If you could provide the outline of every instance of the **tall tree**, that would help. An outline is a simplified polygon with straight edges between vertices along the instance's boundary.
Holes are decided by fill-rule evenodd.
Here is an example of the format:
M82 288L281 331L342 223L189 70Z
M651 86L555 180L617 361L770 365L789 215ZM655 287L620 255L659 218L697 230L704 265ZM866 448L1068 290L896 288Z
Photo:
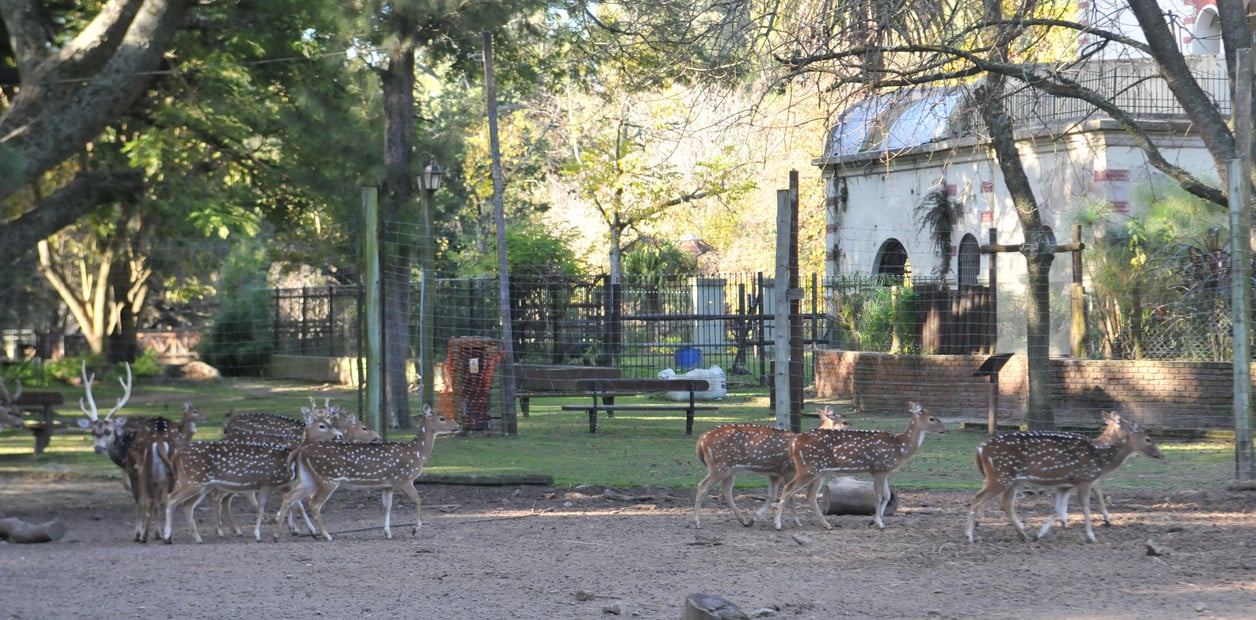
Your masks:
M66 163L143 96L164 61L164 56L176 33L185 26L185 17L192 2L185 0L109 0L88 20L75 3L69 16L44 3L8 0L0 3L0 18L9 37L1 44L0 55L17 71L8 74L0 88L5 95L0 113L0 200L10 201L19 192L28 192L7 209L0 232L0 262L8 263L34 247L37 241L78 219L95 206L136 193L142 184L141 175L126 169L96 170L71 166L73 177L45 187L42 175Z

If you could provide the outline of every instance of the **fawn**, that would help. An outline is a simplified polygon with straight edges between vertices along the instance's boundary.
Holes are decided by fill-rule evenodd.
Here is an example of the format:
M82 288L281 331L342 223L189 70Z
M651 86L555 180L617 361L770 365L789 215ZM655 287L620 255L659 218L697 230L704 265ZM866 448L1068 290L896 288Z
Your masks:
M788 448L795 433L769 426L757 424L725 424L703 433L696 442L696 452L699 460L707 466L707 474L699 484L695 495L694 526L701 529L700 510L705 494L717 483L721 484L722 495L740 523L748 527L764 515L781 489L782 483L794 475L793 464L789 457ZM769 479L768 498L752 517L747 518L734 502L732 494L735 478L742 473L754 473L767 475ZM818 412L821 420L820 429L841 429L846 427L845 420L826 406Z
M873 524L884 529L883 514L891 496L888 479L923 443L926 432L944 434L948 431L940 419L926 412L918 403L908 402L912 417L905 432L898 434L881 431L859 430L817 430L795 436L790 444L789 452L795 471L794 477L785 486L778 501L775 518L775 529L781 529L781 517L785 499L802 486L807 485L807 499L825 529L832 528L818 506L817 499L818 491L826 479L835 475L864 473L872 475L877 507Z

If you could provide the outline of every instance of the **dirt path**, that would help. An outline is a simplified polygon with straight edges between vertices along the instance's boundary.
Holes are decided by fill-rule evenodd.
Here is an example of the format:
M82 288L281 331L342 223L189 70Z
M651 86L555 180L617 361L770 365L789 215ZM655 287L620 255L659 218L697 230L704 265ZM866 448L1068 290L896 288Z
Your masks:
M196 546L181 519L176 519L175 545L131 543L133 507L118 481L53 482L0 477L0 512L37 522L60 518L69 528L60 542L28 545L0 544L0 618L466 618L588 619L612 616L675 619L687 595L698 592L720 595L746 610L787 618L1250 618L1256 616L1256 494L1224 491L1155 493L1110 489L1114 527L1097 528L1098 544L1085 543L1076 508L1073 528L1053 531L1043 542L1023 543L992 504L974 545L963 540L968 492L899 492L900 508L883 531L867 528L868 517L829 517L837 527L827 532L811 519L777 532L767 522L743 529L727 509L709 500L701 531L691 526L692 489L623 491L633 499L608 499L600 489L497 488L424 485L423 529L412 537L413 508L398 501L394 509L394 540L384 539L378 493L338 492L327 505L327 522L337 539L330 543L284 535L278 544L245 539L214 537L207 506L197 511L206 544ZM1027 497L1019 504L1029 526L1040 524L1051 509L1046 498ZM1163 552L1149 556L1149 541Z

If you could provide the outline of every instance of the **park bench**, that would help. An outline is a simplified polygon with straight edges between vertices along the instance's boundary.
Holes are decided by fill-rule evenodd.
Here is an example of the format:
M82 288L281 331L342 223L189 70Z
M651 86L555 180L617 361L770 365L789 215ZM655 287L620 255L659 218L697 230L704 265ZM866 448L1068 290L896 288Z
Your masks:
M51 436L54 430L67 427L65 422L57 418L54 407L64 404L64 395L58 392L35 392L23 391L13 404L21 411L23 427L34 435L34 454L40 455L49 444Z
M589 417L589 432L596 433L597 415L600 410L611 416L618 411L684 411L686 415L686 435L692 435L695 413L699 411L718 411L718 406L696 404L695 393L710 390L710 383L704 379L680 378L670 379L594 378L576 380L577 392L586 393L592 395L592 404L563 404L562 409L566 411L586 411ZM688 392L688 400L651 403L627 404L614 404L612 398L618 396L648 394L673 391Z
M620 369L615 367L564 365L518 364L514 366L515 386L515 396L519 403L522 416L527 417L530 412L530 399L538 397L555 397L592 396L593 392L579 389L577 382L584 379L616 379L621 377ZM607 395L607 404L613 404L614 395Z

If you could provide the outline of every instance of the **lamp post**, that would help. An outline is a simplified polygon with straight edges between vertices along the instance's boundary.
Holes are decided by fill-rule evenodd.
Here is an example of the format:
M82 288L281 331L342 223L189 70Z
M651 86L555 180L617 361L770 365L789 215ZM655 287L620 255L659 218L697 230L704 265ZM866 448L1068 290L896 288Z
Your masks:
M432 276L434 268L434 240L432 232L432 215L431 211L432 195L440 187L444 171L436 164L429 161L424 166L418 178L419 184L423 194L421 216L422 251L421 256L422 267L420 309L420 328L419 333L420 345L421 405L430 405L434 408L434 368L433 289L436 280Z

